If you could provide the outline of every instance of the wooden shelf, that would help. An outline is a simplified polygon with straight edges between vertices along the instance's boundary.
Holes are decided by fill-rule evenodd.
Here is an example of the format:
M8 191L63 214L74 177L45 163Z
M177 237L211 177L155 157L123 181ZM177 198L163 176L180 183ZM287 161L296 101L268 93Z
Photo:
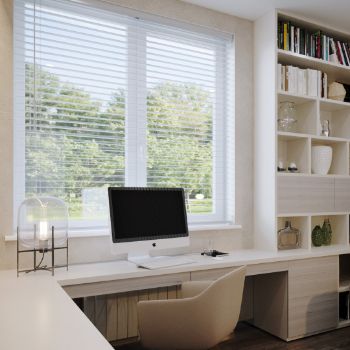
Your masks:
M293 94L286 91L278 91L279 102L293 102L296 104L301 104L309 102L313 102L317 101L318 98L316 97L303 95Z
M320 108L325 111L331 111L329 112L337 111L341 110L348 109L350 110L350 103L341 101L334 100L322 98L320 100Z
M340 277L339 287L338 292L340 293L348 291L350 291L350 277L344 278L345 277Z
M338 328L342 328L345 327L350 326L350 320L339 320L338 327Z
M350 83L350 67L331 62L326 61L312 57L303 55L280 49L277 49L278 61L283 64L292 65L298 66L304 68L309 68L319 70L325 72L329 75L330 81L339 81L345 83Z
M298 138L308 138L312 136L312 135L301 133L294 132L290 132L278 131L277 134L281 139L290 140Z

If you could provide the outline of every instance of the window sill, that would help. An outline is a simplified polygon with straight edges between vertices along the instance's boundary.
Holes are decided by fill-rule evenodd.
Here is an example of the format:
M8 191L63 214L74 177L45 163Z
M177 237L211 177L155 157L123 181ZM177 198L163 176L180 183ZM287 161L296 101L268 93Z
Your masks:
M241 229L243 226L236 224L213 224L211 225L197 225L189 226L189 233L193 233L205 231L230 230L234 230ZM85 231L78 231L76 230L69 233L69 238L86 238L105 237L109 237L111 233L104 231L106 230L100 231L91 231L88 233ZM17 236L15 235L6 235L3 240L6 242L17 241Z

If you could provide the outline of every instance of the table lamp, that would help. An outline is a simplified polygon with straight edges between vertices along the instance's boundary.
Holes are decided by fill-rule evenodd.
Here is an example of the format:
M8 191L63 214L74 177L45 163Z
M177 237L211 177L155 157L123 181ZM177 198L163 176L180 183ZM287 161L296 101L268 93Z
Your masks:
M21 204L18 211L17 240L17 276L22 272L28 272L40 270L44 270L51 271L53 276L55 268L62 267L68 268L68 209L64 201L54 197L35 197L24 200ZM31 253L33 256L33 267L28 269L20 269L20 257L22 253ZM65 259L65 264L57 265L55 262L55 252L62 249L66 250ZM46 253L51 253L50 265L42 265ZM41 259L38 264L38 254L41 254Z

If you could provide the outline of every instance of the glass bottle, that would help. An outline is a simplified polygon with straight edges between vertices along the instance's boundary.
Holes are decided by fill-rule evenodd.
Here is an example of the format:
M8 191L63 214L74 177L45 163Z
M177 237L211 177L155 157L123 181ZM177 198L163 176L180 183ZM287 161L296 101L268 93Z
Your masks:
M322 227L323 239L323 245L329 245L331 244L332 236L332 230L330 222L328 218L326 219L325 219Z
M295 104L294 102L281 102L279 106L278 123L278 128L280 131L291 132L295 132L296 130L297 118L297 114Z
M279 230L278 233L278 248L279 250L288 249L292 249L299 248L301 243L301 231L291 226L291 221L289 221L289 220L285 222L285 226L284 228Z
M315 247L317 247L322 246L323 242L323 232L320 226L318 225L316 225L312 231L312 242Z

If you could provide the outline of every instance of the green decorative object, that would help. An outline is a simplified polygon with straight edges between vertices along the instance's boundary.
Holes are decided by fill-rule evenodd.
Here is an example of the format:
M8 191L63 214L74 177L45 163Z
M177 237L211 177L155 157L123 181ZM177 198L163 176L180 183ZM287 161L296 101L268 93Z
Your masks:
M312 242L315 247L317 247L322 246L323 242L323 232L320 226L318 225L316 225L312 231Z
M323 245L329 245L331 244L332 236L332 230L331 225L329 219L325 219L322 227L323 239Z

